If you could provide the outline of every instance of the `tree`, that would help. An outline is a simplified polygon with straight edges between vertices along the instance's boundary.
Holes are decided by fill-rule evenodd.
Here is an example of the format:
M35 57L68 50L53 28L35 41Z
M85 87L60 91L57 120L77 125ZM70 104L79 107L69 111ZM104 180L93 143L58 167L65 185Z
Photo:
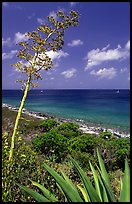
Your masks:
M22 80L18 79L17 81L22 83L22 89L24 92L22 100L18 111L12 136L10 152L9 159L9 161L11 161L13 153L14 146L16 133L17 133L18 125L27 95L31 87L36 87L37 83L34 82L39 79L43 80L42 79L40 72L42 70L48 70L53 66L52 59L48 56L47 52L51 50L55 52L56 51L61 50L64 43L63 37L64 35L64 31L70 27L73 26L77 26L79 22L79 16L78 12L72 11L69 12L69 15L65 15L61 10L57 12L57 21L53 16L49 16L48 19L50 25L46 24L39 26L35 31L24 33L28 40L20 42L19 45L22 47L17 55L17 57L22 59L15 64L11 65L14 66L20 71L24 74L26 75L26 79ZM50 38L53 37L52 39Z

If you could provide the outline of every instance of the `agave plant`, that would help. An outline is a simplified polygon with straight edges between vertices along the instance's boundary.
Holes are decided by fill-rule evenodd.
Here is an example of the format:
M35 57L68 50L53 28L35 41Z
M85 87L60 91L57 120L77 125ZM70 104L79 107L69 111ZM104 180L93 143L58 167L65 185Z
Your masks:
M79 185L75 186L70 179L66 176L64 172L60 172L63 174L59 175L55 170L44 163L44 167L52 176L55 180L59 188L64 195L67 202L117 202L112 190L107 172L102 158L97 148L97 153L99 165L95 171L95 169L91 163L90 164L91 169L93 174L95 186L93 186L93 185L85 173L76 161L72 158L71 159L72 162L82 182L83 186ZM40 194L27 187L21 185L17 183L18 186L32 196L36 201L41 202L59 202L57 198L47 189L43 186L34 181L30 180L34 186L36 186L42 191L43 195ZM130 171L129 166L127 160L125 160L125 169L123 181L121 178L120 187L120 195L118 201L119 202L130 202Z

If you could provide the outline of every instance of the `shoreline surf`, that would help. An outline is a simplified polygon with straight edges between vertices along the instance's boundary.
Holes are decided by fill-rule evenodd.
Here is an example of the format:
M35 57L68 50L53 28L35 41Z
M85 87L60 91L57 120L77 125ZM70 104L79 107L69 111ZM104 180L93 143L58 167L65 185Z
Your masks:
M44 120L50 118L54 119L61 123L66 122L70 122L77 123L79 125L79 129L84 133L94 134L99 135L101 131L102 132L106 132L106 131L110 132L115 136L121 138L123 138L130 137L130 133L129 133L122 131L119 130L115 128L110 128L104 127L100 125L91 124L80 119L72 119L57 117L53 115L49 114L41 113L43 112L30 111L24 108L23 109L22 113L24 113L30 116L32 116L36 118ZM18 108L12 105L8 104L2 103L2 107L6 107L11 110L14 111L18 111Z

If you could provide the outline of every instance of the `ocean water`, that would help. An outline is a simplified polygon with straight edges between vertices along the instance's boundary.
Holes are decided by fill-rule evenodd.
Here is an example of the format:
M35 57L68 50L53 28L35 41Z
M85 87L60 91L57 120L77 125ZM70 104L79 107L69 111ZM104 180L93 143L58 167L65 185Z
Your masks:
M123 89L118 92L115 90L42 90L31 90L28 94L26 102L24 108L31 111L41 112L62 118L79 119L91 124L109 128L115 128L122 131L130 132L130 90ZM20 102L22 98L23 92L19 90L2 90L2 103L13 105L19 107Z

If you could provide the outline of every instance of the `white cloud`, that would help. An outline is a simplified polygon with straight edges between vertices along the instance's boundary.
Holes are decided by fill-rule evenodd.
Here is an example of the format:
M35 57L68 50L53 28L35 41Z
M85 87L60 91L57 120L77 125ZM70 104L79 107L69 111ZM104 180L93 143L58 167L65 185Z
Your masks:
M83 45L83 41L82 41L79 39L75 40L72 40L72 42L67 44L69 45L68 46L74 47L75 46Z
M48 21L46 19L42 18L37 18L37 22L42 25L43 24L44 24ZM53 16L56 21L58 18L55 11L51 11L48 16Z
M9 7L9 3L8 2L4 2L2 3L3 7Z
M14 41L16 44L22 41L26 41L28 38L28 36L24 36L26 35L19 32L18 32L14 34L16 35L15 36Z
M76 2L70 2L70 6L73 7L78 3Z
M48 21L46 19L42 18L37 18L37 22L42 25L43 24L44 24ZM48 16L53 16L56 21L58 18L58 16L57 16L55 11L54 10L50 12ZM61 10L63 10L62 8Z
M107 50L110 46L110 45L109 43L106 47L102 48L102 52L103 51Z
M55 11L51 11L48 16L51 16L49 17L53 16L53 17L56 21L58 18L58 16L57 16Z
M18 50L11 50L11 52L9 53L2 53L2 60L11 59L16 55L17 51Z
M45 53L53 60L58 59L60 59L62 57L67 57L69 54L65 52L64 52L61 50L57 51L59 52L55 52L51 50ZM58 66L58 65L57 64L57 66Z
M128 80L130 81L130 74L129 72Z
M2 47L5 46L11 47L15 44L20 43L18 42L28 40L29 37L28 36L24 36L26 35L19 32L17 32L16 34L15 32L14 40L10 40L12 39L9 37L6 39L2 38Z
M120 74L121 73L127 72L127 68L121 68L120 70Z
M107 61L119 60L126 59L130 55L128 47L129 47L129 40L123 49L120 45L116 46L118 47L114 49L108 49L110 45L109 44L105 47L101 49L97 48L98 49L94 49L88 52L87 56L84 58L87 60L87 64L85 68L85 70L89 69L94 66L97 65L99 65L104 62Z
M46 20L41 18L37 18L37 22L42 25L43 24L47 23L46 22Z
M6 39L2 38L2 47L5 46L11 47L12 45L11 38L9 37Z
M54 68L58 67L59 65L58 61L57 63L56 61L53 65Z
M126 49L130 49L130 40L126 43L125 47Z
M111 79L115 77L117 73L115 68L111 67L113 68L103 68L97 71L93 70L90 72L90 74L96 76L100 78L104 78Z
M89 59L88 62L87 66L85 67L85 71L86 70L92 67L93 66L95 66L99 64L98 61L93 61Z
M55 52L51 50L49 51L47 51L46 54L50 57L53 62L53 68L58 67L59 66L59 62L60 58L69 56L69 54L65 52L64 52L61 50L57 51L59 52ZM42 53L38 55L40 59L41 57L42 59L45 58L45 53ZM36 68L39 68L37 65ZM36 60L39 61L39 59Z
M49 75L53 75L56 71L57 73L57 68L56 70L54 66L53 65L52 69L51 69L45 74Z
M70 78L74 76L76 74L77 70L75 68L71 68L71 69L65 71L61 73L62 76L63 74L65 78Z

